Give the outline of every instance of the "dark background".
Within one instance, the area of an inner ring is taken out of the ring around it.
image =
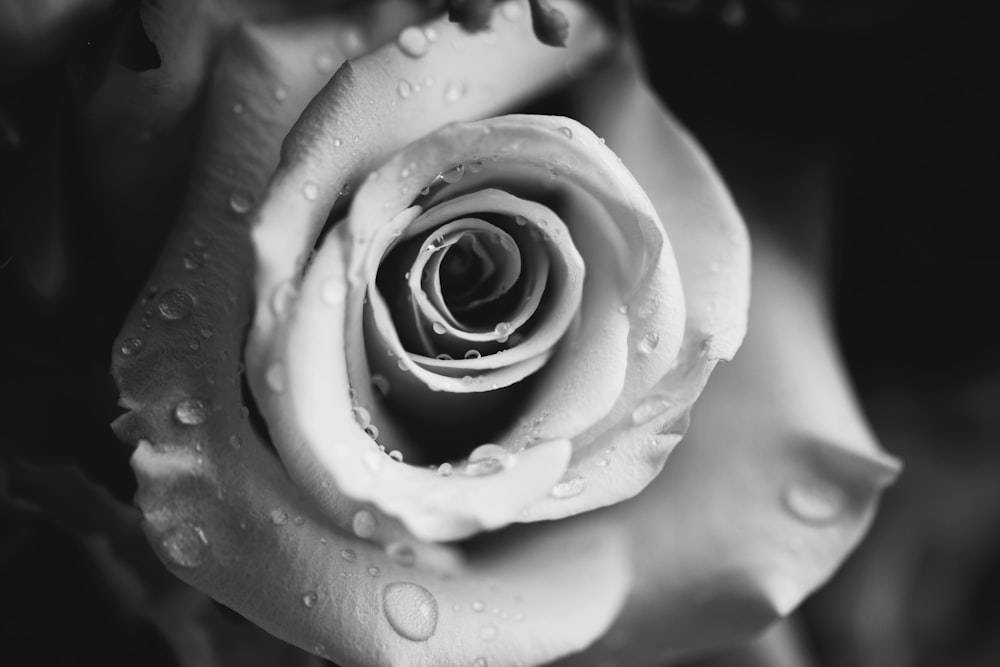
[[[707,149],[741,205],[759,208],[792,196],[801,170],[819,165],[824,176],[816,197],[817,220],[774,219],[767,224],[825,273],[830,287],[837,334],[863,407],[884,447],[905,461],[905,473],[889,491],[868,537],[827,586],[806,602],[800,616],[805,645],[817,666],[1000,665],[1000,320],[997,316],[996,197],[1000,149],[1000,14],[995,3],[934,0],[773,0],[745,1],[648,0],[636,3],[634,21],[651,79],[664,99]],[[128,502],[134,489],[126,448],[109,433],[117,396],[109,375],[110,345],[167,229],[153,224],[143,245],[123,254],[114,227],[102,223],[81,174],[83,142],[74,133],[68,72],[99,57],[104,43],[134,21],[135,2],[107,2],[63,35],[0,47],[0,478],[0,608],[9,622],[0,630],[0,650],[11,656],[31,650],[34,664],[79,664],[85,657],[109,664],[176,664],[168,642],[149,619],[133,613],[136,583],[108,568],[101,542],[133,551],[135,576],[158,584],[163,570],[125,530],[112,499]],[[126,50],[141,68],[156,64],[140,33]],[[71,506],[78,492],[99,509]]]

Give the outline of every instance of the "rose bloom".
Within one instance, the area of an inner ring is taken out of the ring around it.
[[[187,3],[148,5],[141,17],[163,63],[159,69],[123,76],[147,122],[170,128],[194,103],[208,71],[197,152],[174,231],[115,344],[113,370],[126,412],[113,427],[131,445],[144,531],[157,553],[174,574],[283,640],[343,665],[659,664],[749,637],[791,610],[830,573],[860,537],[898,464],[878,450],[857,411],[832,348],[815,287],[764,238],[760,242],[749,340],[736,362],[720,370],[692,411],[717,362],[731,359],[745,337],[750,290],[748,237],[740,217],[705,156],[648,90],[625,39],[586,4],[504,1],[493,7],[488,29],[471,32],[422,6],[388,0],[331,7],[261,5],[239,10]],[[563,24],[570,26],[565,48],[541,44],[532,27]]]

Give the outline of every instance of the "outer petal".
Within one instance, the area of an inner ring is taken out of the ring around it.
[[[173,572],[283,639],[346,665],[416,665],[471,664],[480,656],[492,664],[539,663],[582,648],[609,626],[630,582],[620,546],[599,532],[582,536],[547,530],[529,545],[489,544],[468,553],[414,543],[392,520],[380,519],[358,504],[350,530],[343,530],[303,498],[251,421],[243,402],[238,364],[249,313],[249,268],[253,257],[241,199],[232,199],[234,191],[254,193],[277,161],[276,143],[311,92],[295,87],[283,101],[273,97],[274,87],[299,72],[300,54],[312,48],[311,34],[246,28],[223,55],[207,110],[206,135],[182,218],[154,274],[150,291],[131,313],[116,344],[113,370],[129,412],[113,425],[122,438],[137,445],[133,458],[147,537]],[[238,98],[245,105],[239,122],[233,122],[232,102]]]
[[[623,526],[621,538],[629,543],[638,586],[611,631],[587,652],[558,663],[569,665],[652,665],[750,637],[775,619],[785,615],[830,575],[868,527],[879,493],[898,473],[899,463],[878,449],[859,411],[836,353],[817,278],[790,260],[772,239],[762,236],[755,243],[754,305],[747,339],[735,360],[721,367],[697,405],[692,431],[662,473],[640,496],[600,512],[567,519],[583,532],[606,522]],[[652,193],[649,179],[656,177],[656,162],[645,159],[648,145],[685,146],[688,140],[664,123],[664,111],[637,79],[621,71],[606,84],[601,99],[616,99],[616,123],[599,127]],[[701,227],[694,232],[670,232],[681,258],[697,257],[698,249],[710,247]],[[689,292],[689,326],[697,326],[698,304],[715,295],[710,290]],[[698,207],[702,196],[715,196],[695,182],[684,205]],[[724,308],[739,315],[746,304],[719,302],[708,323]],[[663,446],[654,438],[648,441],[650,458]],[[736,280],[721,268],[716,281]],[[672,171],[685,163],[668,162]]]

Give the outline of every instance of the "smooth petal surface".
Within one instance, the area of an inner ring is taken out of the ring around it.
[[[117,434],[137,446],[132,461],[139,483],[137,498],[149,540],[172,572],[281,638],[344,665],[417,665],[472,664],[481,657],[491,664],[538,664],[583,648],[608,628],[631,583],[621,547],[600,531],[582,536],[558,529],[541,531],[529,544],[496,543],[466,552],[417,542],[396,522],[349,498],[334,516],[323,515],[292,481],[250,417],[241,385],[240,354],[250,310],[252,251],[246,217],[278,158],[277,144],[312,93],[300,76],[302,59],[326,33],[318,31],[246,28],[238,33],[221,56],[206,113],[205,137],[179,224],[153,274],[146,296],[136,304],[115,344],[113,372],[129,412],[114,423]],[[281,100],[272,91],[290,80],[298,82]],[[244,105],[234,123],[233,100]]]

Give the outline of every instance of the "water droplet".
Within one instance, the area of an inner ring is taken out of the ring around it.
[[[596,461],[595,465],[598,467],[607,467],[610,463],[610,457],[605,456]]]
[[[519,21],[523,14],[523,9],[519,2],[515,1],[509,1],[500,3],[500,11],[502,16],[506,19],[512,21]]]
[[[243,437],[237,434],[233,434],[235,435],[230,436],[229,441],[230,445],[235,449],[238,450],[242,447],[243,443]]]
[[[559,128],[559,132],[569,139],[572,139],[573,135],[572,131],[569,127],[563,126]]]
[[[451,463],[445,462],[440,465],[436,471],[437,476],[448,477],[453,474],[453,467]]]
[[[365,408],[357,406],[352,408],[352,414],[357,424],[362,428],[368,426],[371,422],[371,416],[369,411]]]
[[[671,403],[666,397],[658,395],[652,395],[645,398],[633,409],[632,416],[633,422],[638,425],[646,423],[667,411],[671,407]]]
[[[457,183],[464,176],[464,164],[461,163],[441,172],[440,175],[441,179],[450,184]]]
[[[189,348],[193,351],[198,351],[200,348],[201,343],[198,339],[194,339],[189,342]]]
[[[279,393],[284,391],[286,382],[284,365],[279,362],[275,362],[267,369],[265,379],[268,386],[274,392]]]
[[[308,608],[312,608],[318,600],[318,594],[315,592],[308,592],[303,595],[301,599],[302,605]]]
[[[424,29],[424,33],[427,39],[430,43],[434,43],[438,41],[439,37],[439,34],[436,28],[432,26],[429,26]]]
[[[497,628],[493,625],[486,625],[481,628],[479,635],[482,640],[487,641],[492,641],[496,638],[497,634]]]
[[[499,322],[495,327],[494,331],[500,340],[499,342],[505,342],[509,334],[511,329],[511,325],[506,322]]]
[[[393,450],[388,454],[391,459],[397,462],[402,462],[404,457],[402,452],[398,450]]]
[[[163,319],[175,321],[184,319],[189,316],[193,306],[193,297],[188,292],[178,289],[172,289],[163,293],[160,297],[158,304],[158,312]]]
[[[471,603],[470,607],[474,612],[481,613],[485,610],[485,603],[480,600],[476,600]]]
[[[344,54],[349,58],[353,58],[368,50],[366,39],[365,37],[357,26],[348,26],[342,32],[340,36],[340,47]]]
[[[196,567],[202,564],[208,554],[209,546],[208,539],[200,526],[185,522],[171,529],[163,539],[162,544],[168,558],[174,563],[182,567]]]
[[[436,355],[435,359],[442,361],[452,361],[454,360],[452,356],[446,353],[443,353]]]
[[[444,93],[444,98],[447,103],[456,103],[464,97],[467,91],[466,85],[464,83],[452,81],[445,86]]]
[[[305,519],[302,515],[297,515],[293,520],[293,525],[297,526],[301,526],[305,524]]]
[[[287,89],[283,87],[277,87],[273,92],[275,99],[280,102],[286,100],[288,95]]]
[[[376,566],[372,566],[367,569],[367,571],[371,577],[379,577],[381,574],[381,569]]]
[[[446,328],[444,324],[440,322],[434,322],[432,325],[433,332],[437,334],[442,335],[446,333]]]
[[[784,502],[789,511],[798,518],[808,523],[819,525],[827,524],[839,518],[846,508],[847,499],[843,491],[839,488],[826,482],[815,480],[807,483],[798,483],[788,487],[785,491],[783,497]]]
[[[242,191],[235,191],[230,194],[229,203],[231,210],[238,214],[243,214],[250,210],[252,206],[252,199],[248,194]]]
[[[276,525],[281,526],[286,524],[288,519],[287,512],[279,508],[274,508],[270,513],[270,517],[273,524]]]
[[[330,73],[334,70],[335,62],[333,56],[328,52],[323,52],[317,53],[314,59],[314,64],[317,70],[321,73]]]
[[[376,532],[378,525],[378,519],[371,511],[363,509],[356,512],[352,521],[352,529],[356,536],[365,539],[372,537]]]
[[[208,419],[211,409],[211,404],[207,399],[193,398],[188,398],[180,401],[175,405],[174,415],[177,421],[186,425],[199,425],[203,423]]]
[[[488,663],[485,657],[477,657],[473,663],[473,667],[488,667]]]
[[[465,474],[475,476],[491,475],[502,471],[510,464],[512,457],[508,451],[499,445],[488,443],[475,448],[470,454],[464,470]]]
[[[204,254],[196,251],[186,251],[183,257],[183,264],[186,270],[195,270],[201,268],[204,264]]]
[[[465,353],[464,358],[467,359],[477,359],[481,358],[481,354],[478,350],[470,349]]]
[[[390,381],[384,376],[380,374],[372,374],[372,385],[381,398],[386,398],[390,394],[391,386]]]
[[[119,348],[122,355],[127,356],[132,356],[140,352],[143,347],[143,341],[138,338],[130,338],[123,340]]]
[[[655,300],[651,299],[639,306],[636,313],[639,319],[647,319],[655,313],[658,307],[658,303]]]
[[[309,181],[305,183],[303,187],[303,194],[306,199],[310,201],[314,201],[318,198],[319,194],[319,187],[317,183]]]
[[[387,555],[395,562],[404,567],[411,567],[415,564],[416,558],[416,554],[411,546],[401,543],[391,543],[386,548]]]
[[[348,548],[341,550],[341,557],[344,561],[352,563],[356,561],[357,556],[355,550]]]
[[[550,494],[555,498],[561,499],[570,498],[580,494],[585,486],[584,478],[575,475],[565,479],[553,487]]]
[[[390,625],[399,635],[412,641],[425,641],[435,634],[438,617],[438,605],[434,596],[425,588],[417,584],[408,582],[386,584],[383,590],[383,609]]]
[[[647,355],[653,352],[659,343],[659,335],[655,332],[650,331],[644,334],[638,343],[637,346],[638,351],[642,354]]]
[[[406,80],[402,80],[398,83],[397,90],[398,93],[401,98],[406,99],[410,97],[413,92],[413,88],[409,81]]]
[[[401,31],[397,39],[397,44],[401,51],[406,55],[413,58],[419,58],[425,55],[429,49],[429,45],[427,35],[424,31],[415,26],[410,26]]]
[[[405,372],[409,370],[407,366],[406,361],[402,358],[401,358],[397,360],[397,366],[400,370]]]

